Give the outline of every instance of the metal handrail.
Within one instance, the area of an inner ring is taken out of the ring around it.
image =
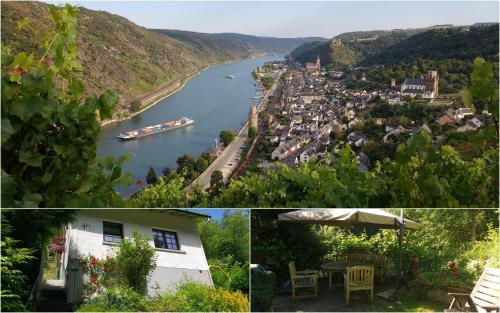
[[[38,288],[40,283],[43,279],[43,271],[45,260],[45,253],[41,252],[39,269],[37,277],[31,289],[30,293],[26,302],[25,307],[27,309],[33,309],[29,306],[31,306],[34,304],[32,302],[37,299]]]
[[[32,288],[31,289],[29,296],[26,302],[25,307],[26,309],[31,310],[32,308],[30,307],[34,298],[35,298],[35,294],[37,290],[37,287],[39,282],[39,278],[38,276],[34,283]]]

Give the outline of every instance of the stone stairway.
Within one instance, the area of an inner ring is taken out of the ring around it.
[[[48,281],[42,288],[39,299],[36,305],[35,310],[37,312],[73,312],[73,305],[66,303],[66,297],[64,291],[64,287],[57,283],[52,282]]]

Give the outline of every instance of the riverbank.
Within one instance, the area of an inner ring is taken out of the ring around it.
[[[180,77],[175,80],[171,82],[165,87],[160,88],[159,90],[153,91],[146,95],[142,97],[144,99],[140,102],[145,101],[146,103],[138,112],[130,113],[123,117],[106,120],[100,122],[100,126],[104,126],[128,120],[140,114],[149,109],[157,104],[161,101],[165,99],[179,91],[193,78],[197,76],[203,72],[215,66],[233,63],[249,59],[253,59],[260,56],[258,53],[247,58],[239,59],[223,62],[211,64],[190,74],[186,78]],[[174,83],[176,86],[172,88],[172,86]],[[148,99],[152,97],[154,99]]]

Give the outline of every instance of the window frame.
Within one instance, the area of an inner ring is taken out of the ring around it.
[[[181,247],[181,245],[178,232],[173,230],[155,227],[152,228],[153,238],[153,244],[155,248],[155,249],[173,251],[178,252],[182,252]],[[167,234],[168,233],[173,234],[175,238],[177,249],[169,248],[168,249],[168,244],[166,240],[165,234]],[[161,247],[156,245],[156,240],[155,242],[156,234],[157,233],[161,233],[162,235],[162,241],[163,243],[167,243],[167,247]]]
[[[103,228],[103,242],[107,244],[118,244],[123,241],[124,237],[124,227],[123,223],[116,222],[112,221],[103,220],[102,222]],[[120,228],[120,240],[118,241],[115,240],[117,236],[118,235],[106,234],[105,231],[105,224],[116,226],[119,226]],[[108,240],[106,240],[106,236],[110,236],[114,239],[112,241]]]

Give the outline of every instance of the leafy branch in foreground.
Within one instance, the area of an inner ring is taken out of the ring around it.
[[[77,78],[82,71],[81,65],[77,62],[76,29],[78,9],[70,5],[59,8],[51,4],[50,9],[51,24],[40,32],[29,25],[29,19],[25,18],[18,23],[18,31],[30,30],[35,41],[33,51],[22,51],[15,56],[9,46],[2,47],[2,116],[2,207],[101,207],[110,206],[120,200],[112,187],[117,184],[130,184],[132,179],[130,174],[122,174],[120,164],[128,159],[127,155],[119,158],[109,157],[100,160],[96,158],[96,144],[100,130],[98,120],[112,117],[112,108],[118,103],[118,96],[113,92],[107,91],[99,97],[94,96],[84,99],[85,89],[81,81]]]
[[[470,109],[475,110],[475,106],[473,101],[478,99],[486,102],[486,107],[489,113],[493,114],[493,120],[497,138],[498,138],[499,100],[498,82],[495,81],[493,71],[493,66],[485,61],[483,58],[478,57],[474,60],[473,69],[471,76],[471,86],[461,91],[462,98],[465,105]]]
[[[498,203],[498,175],[492,171],[498,166],[498,148],[486,150],[482,158],[476,158],[471,161],[462,160],[457,152],[451,146],[443,146],[439,149],[431,148],[431,137],[427,133],[423,132],[398,147],[395,160],[386,159],[383,163],[378,163],[368,173],[361,172],[354,153],[348,145],[340,149],[336,160],[330,168],[313,162],[302,165],[296,170],[280,164],[277,170],[265,171],[264,175],[250,174],[232,182],[212,204],[217,207],[391,207],[496,207]]]

